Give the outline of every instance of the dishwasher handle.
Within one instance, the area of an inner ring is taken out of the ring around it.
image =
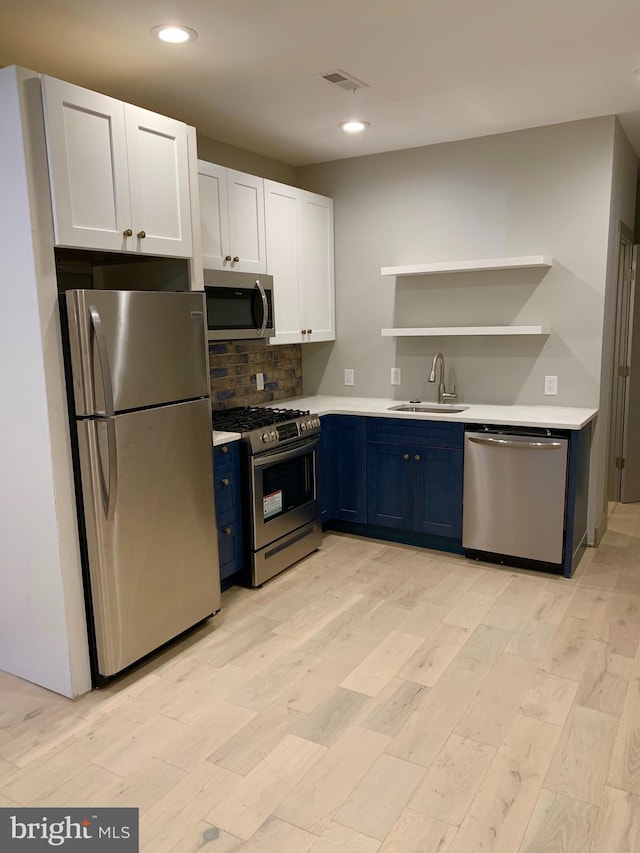
[[[473,443],[493,446],[494,445],[508,447],[547,450],[554,450],[563,448],[563,443],[556,441],[516,441],[499,438],[468,436],[468,440]]]

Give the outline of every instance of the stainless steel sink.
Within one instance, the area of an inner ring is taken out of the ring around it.
[[[419,413],[458,413],[464,411],[470,407],[466,406],[461,406],[453,404],[405,403],[387,408],[389,411],[393,411]]]

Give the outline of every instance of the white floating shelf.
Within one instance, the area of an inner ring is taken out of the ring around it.
[[[520,257],[504,257],[488,259],[444,262],[395,266],[381,267],[381,276],[405,276],[478,271],[505,270],[523,268],[550,268],[553,263],[553,258],[545,255],[536,255]]]
[[[551,330],[549,326],[543,325],[519,326],[460,327],[437,327],[415,328],[389,328],[381,330],[381,335],[389,337],[418,336],[489,336],[522,335],[548,335]]]

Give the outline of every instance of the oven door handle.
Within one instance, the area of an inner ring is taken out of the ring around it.
[[[306,454],[313,450],[318,446],[320,439],[315,437],[294,446],[280,450],[263,453],[252,458],[253,469],[261,468],[281,461],[293,459]]]

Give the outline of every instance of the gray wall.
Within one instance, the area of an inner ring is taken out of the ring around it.
[[[300,186],[335,198],[337,342],[303,347],[304,393],[435,399],[436,387],[425,382],[434,352],[441,348],[447,361],[447,384],[455,383],[462,401],[600,407],[606,285],[611,276],[608,260],[611,209],[633,227],[633,210],[629,202],[635,189],[635,158],[629,157],[613,116],[470,140],[309,166],[297,170]],[[554,264],[546,275],[530,271],[428,276],[397,280],[380,276],[380,266],[543,253],[553,256]],[[553,330],[548,337],[381,338],[381,327],[403,326],[534,324],[549,324]],[[590,514],[591,530],[602,505],[603,436],[597,435],[594,445]],[[558,397],[543,396],[544,375],[558,375]],[[616,186],[626,188],[614,203],[612,195],[614,139],[617,143]],[[391,366],[402,368],[402,385],[397,389],[388,384]],[[355,368],[355,388],[344,388],[343,368]]]
[[[290,185],[295,185],[296,177],[296,168],[283,162],[221,142],[197,133],[197,148],[198,158],[233,169]]]

